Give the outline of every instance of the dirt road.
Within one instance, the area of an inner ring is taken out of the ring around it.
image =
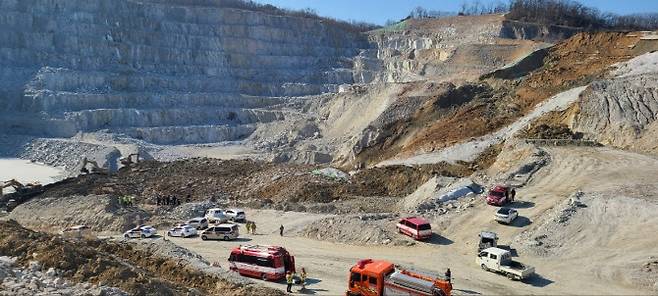
[[[278,236],[278,227],[282,223],[292,232],[309,222],[325,216],[303,213],[249,210],[248,214],[258,225],[258,235],[244,235],[242,240],[234,242],[205,242],[198,239],[173,239],[177,243],[198,253],[212,261],[219,261],[225,266],[230,249],[240,244],[271,244],[284,246],[295,255],[298,267],[306,267],[312,279],[307,293],[321,295],[337,295],[345,291],[348,268],[361,258],[374,258],[387,259],[397,263],[442,273],[446,268],[451,267],[456,294],[650,294],[645,290],[641,290],[627,283],[610,279],[615,276],[614,265],[608,266],[604,258],[617,255],[625,256],[624,250],[611,247],[581,250],[570,257],[542,257],[519,252],[519,260],[534,266],[539,276],[527,282],[513,282],[499,275],[482,271],[475,263],[475,244],[479,231],[487,229],[497,232],[501,238],[500,243],[506,244],[519,234],[544,220],[550,210],[577,190],[616,191],[623,187],[653,185],[658,174],[658,160],[652,157],[604,148],[549,148],[552,159],[551,164],[540,172],[530,185],[518,191],[516,204],[523,218],[514,226],[499,225],[491,220],[495,209],[482,203],[442,223],[434,228],[444,237],[410,247],[345,245],[286,235]],[[634,238],[639,230],[633,225],[613,230],[622,232],[621,240],[630,236]],[[658,239],[645,236],[642,245],[658,245]],[[283,284],[267,283],[267,285],[284,289]],[[636,248],[632,257],[643,251]],[[599,262],[592,262],[592,258],[603,259]]]

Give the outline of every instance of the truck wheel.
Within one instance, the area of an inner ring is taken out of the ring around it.
[[[516,279],[515,275],[511,274],[512,273],[508,273],[506,274],[507,278],[509,278],[511,280],[516,280]]]
[[[488,269],[485,264],[481,264],[481,268],[486,271],[488,271]]]
[[[267,275],[264,273],[262,273],[260,277],[262,279],[260,280],[266,281],[268,280]]]
[[[207,240],[207,236],[203,235],[202,234],[202,238],[201,236],[202,240],[206,241],[204,240]]]
[[[227,240],[228,242],[229,238],[228,236],[224,236],[223,238],[226,242]]]
[[[124,237],[125,239],[129,239],[131,237],[127,234],[125,234]]]
[[[147,237],[143,234],[141,234],[140,237],[141,238],[143,239]]]

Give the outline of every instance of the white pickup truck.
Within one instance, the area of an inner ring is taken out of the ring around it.
[[[477,256],[476,263],[481,266],[483,270],[504,274],[510,279],[515,280],[520,280],[525,279],[533,275],[535,270],[534,267],[525,265],[511,259],[511,253],[506,250],[492,247],[482,250]]]

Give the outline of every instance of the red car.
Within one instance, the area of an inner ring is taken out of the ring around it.
[[[511,187],[503,185],[497,185],[488,192],[486,199],[487,204],[492,205],[501,206],[507,203],[510,203],[514,201],[515,190]]]

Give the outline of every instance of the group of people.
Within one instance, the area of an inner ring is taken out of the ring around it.
[[[295,274],[289,271],[286,274],[287,290],[285,290],[289,293],[293,293],[292,288],[294,281]],[[299,275],[301,290],[305,290],[307,275],[305,268],[302,267]]]
[[[256,226],[255,222],[251,221],[248,221],[245,223],[245,227],[247,231],[247,233],[252,234],[256,234]]]
[[[134,203],[134,198],[135,197],[126,195],[124,196],[119,197],[119,203],[124,206],[132,206]]]
[[[161,205],[171,205],[176,206],[181,204],[181,199],[175,196],[166,196],[162,197],[158,195],[157,197],[156,195],[156,205],[160,206]],[[189,196],[188,198],[188,203],[189,201]]]

